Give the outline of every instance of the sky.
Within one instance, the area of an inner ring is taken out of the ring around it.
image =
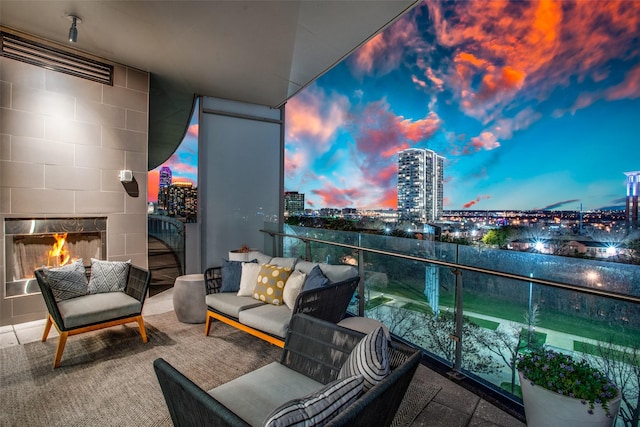
[[[408,148],[428,148],[445,157],[444,210],[530,210],[541,209],[586,210],[624,206],[626,191],[624,171],[640,171],[640,1],[627,0],[619,1],[436,1],[426,0],[287,102],[286,106],[285,159],[285,190],[305,193],[306,207],[397,208],[397,151]]]

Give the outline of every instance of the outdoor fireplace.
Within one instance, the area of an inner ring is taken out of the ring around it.
[[[39,289],[34,274],[34,270],[43,266],[59,267],[82,257],[85,266],[89,266],[91,258],[106,259],[106,217],[83,217],[81,218],[40,218],[18,219],[6,218],[4,222],[5,238],[5,296],[10,297],[38,293]]]

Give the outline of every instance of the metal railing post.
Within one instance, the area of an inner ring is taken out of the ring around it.
[[[358,273],[360,278],[358,286],[358,314],[360,317],[364,317],[365,305],[365,296],[364,298],[365,290],[364,265],[364,251],[358,249]]]
[[[454,340],[455,346],[453,371],[449,373],[449,376],[459,379],[463,378],[465,376],[461,373],[462,355],[463,325],[464,320],[463,317],[463,299],[462,276],[462,272],[458,269],[454,269],[453,272],[456,278],[455,283],[456,308],[455,315],[455,332],[450,336]]]
[[[304,240],[305,246],[305,260],[307,261],[311,261],[311,242],[308,240]]]

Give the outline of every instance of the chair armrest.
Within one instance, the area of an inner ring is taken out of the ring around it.
[[[131,265],[129,269],[129,273],[126,286],[124,292],[130,296],[138,300],[143,305],[146,297],[151,277],[150,271],[133,265]]]
[[[219,293],[222,285],[222,274],[221,276],[222,267],[210,267],[205,270],[204,275],[205,284],[206,288],[206,294]]]
[[[221,426],[248,427],[247,423],[190,380],[162,358],[158,358],[153,362],[154,368],[171,417],[174,425],[182,427]]]
[[[280,362],[287,367],[324,384],[335,380],[342,366],[355,346],[365,334],[304,314],[297,314],[292,317],[287,334],[283,351]]]
[[[37,269],[34,273],[36,278],[46,305],[48,311],[54,321],[58,326],[62,328],[64,327],[64,323],[52,290],[48,281],[44,274],[43,269]]]
[[[359,276],[354,277],[334,284],[302,292],[298,295],[292,314],[307,314],[327,321],[333,323],[339,322],[344,316],[351,300],[360,280]]]

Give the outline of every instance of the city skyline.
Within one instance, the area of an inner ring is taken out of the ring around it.
[[[286,167],[285,190],[305,193],[307,207],[397,208],[397,152],[407,148],[428,148],[445,157],[444,209],[527,210],[625,208],[625,172],[640,169],[638,158],[640,95],[640,2],[544,2],[447,2],[425,1],[290,100],[286,107]]]

